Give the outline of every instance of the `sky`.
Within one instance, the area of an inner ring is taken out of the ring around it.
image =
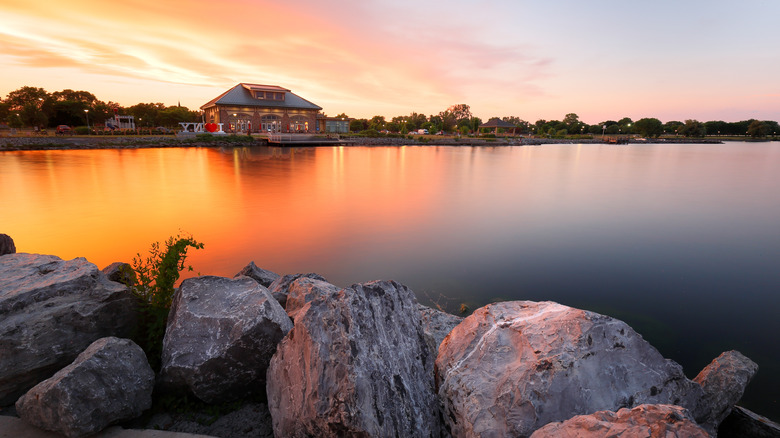
[[[124,106],[153,102],[197,108],[241,82],[282,86],[322,107],[327,116],[345,113],[351,117],[400,116],[412,113],[437,114],[456,104],[467,104],[479,118],[515,116],[527,121],[560,120],[570,112],[589,124],[624,118],[654,117],[663,120],[780,120],[780,0],[658,0],[651,2],[607,0],[497,0],[493,1],[359,0],[330,1],[200,0],[63,0],[55,4],[48,0],[0,0],[0,98],[23,86],[41,87],[51,92],[67,89],[91,91],[99,100],[116,102]]]

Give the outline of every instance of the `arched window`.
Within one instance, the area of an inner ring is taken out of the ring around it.
[[[270,132],[268,131],[279,132],[281,129],[281,117],[277,115],[266,115],[261,117],[261,128],[262,132]]]

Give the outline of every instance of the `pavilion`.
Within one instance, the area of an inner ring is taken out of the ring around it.
[[[485,128],[493,128],[495,134],[498,134],[498,129],[501,128],[508,129],[512,129],[512,135],[514,135],[517,128],[514,124],[507,122],[495,117],[480,125],[479,126],[480,129]]]
[[[205,123],[224,123],[225,129],[235,132],[298,132],[303,133],[316,132],[319,128],[317,117],[319,112],[322,108],[282,87],[271,85],[240,83],[202,106]]]

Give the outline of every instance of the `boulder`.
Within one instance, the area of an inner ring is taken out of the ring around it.
[[[161,383],[171,388],[187,390],[203,401],[213,403],[228,401],[263,392],[265,385],[266,370],[279,342],[292,327],[292,323],[282,307],[273,298],[265,287],[248,277],[233,279],[209,276],[186,279],[174,295],[165,336],[163,341]]]
[[[290,284],[299,278],[306,277],[322,281],[327,282],[325,278],[315,273],[299,274],[290,274],[277,278],[268,288],[275,299],[281,304],[283,308],[286,308],[287,295]]]
[[[624,322],[606,316],[549,302],[514,301],[492,304],[479,309],[454,328],[441,344],[436,362],[436,379],[447,425],[453,436],[463,437],[482,436],[529,436],[533,431],[550,422],[566,420],[574,416],[604,410],[616,411],[646,403],[680,405],[694,412],[702,393],[701,387],[684,376],[680,365],[664,357]]]
[[[124,285],[109,281],[96,266],[82,258],[65,261],[55,256],[18,253],[0,257],[0,359],[0,406],[13,404],[19,396],[70,363],[95,340],[108,336],[129,337],[137,320],[136,299]]]
[[[285,309],[288,315],[294,322],[298,312],[307,303],[318,297],[322,297],[334,292],[338,292],[340,288],[320,279],[311,277],[301,276],[288,285],[287,296]]]
[[[734,406],[730,414],[723,420],[718,429],[718,438],[743,438],[747,437],[756,438],[780,438],[780,424],[772,421],[747,409],[740,406]]]
[[[233,277],[235,278],[241,276],[247,276],[253,279],[266,288],[270,286],[276,279],[280,278],[280,275],[270,271],[259,268],[255,265],[254,261],[252,261]]]
[[[98,432],[112,423],[137,417],[151,407],[155,376],[142,349],[130,340],[111,337],[96,340],[71,364],[59,371],[55,375],[32,388],[16,402],[17,412],[24,421],[39,428],[60,433],[70,437],[78,437]]]
[[[13,239],[9,235],[5,234],[0,234],[0,256],[8,254],[12,254],[16,253],[16,248]]]
[[[102,269],[102,271],[110,281],[117,282],[129,286],[135,285],[137,282],[137,278],[135,272],[130,264],[122,262],[115,262]]]
[[[742,396],[748,383],[758,370],[758,365],[737,351],[729,351],[723,353],[709,364],[695,377],[694,381],[700,384],[704,392],[701,402],[701,410],[705,416],[698,418],[700,424],[711,434],[715,435],[719,424],[728,416],[734,406]]]
[[[438,350],[439,346],[445,337],[450,333],[453,328],[463,321],[464,318],[422,305],[418,303],[418,309],[420,313],[423,330],[426,336],[434,358],[438,355]]]
[[[670,405],[656,405],[644,404],[630,409],[626,408],[620,409],[617,413],[610,411],[600,411],[592,414],[576,416],[566,421],[550,423],[532,433],[531,438],[555,438],[566,437],[589,438],[617,437],[624,438],[709,438],[709,434],[695,422],[688,412],[682,407]]]
[[[360,436],[381,437],[424,437],[439,436],[440,425],[432,375],[433,360],[426,345],[414,296],[411,290],[397,282],[378,281],[356,285],[314,299],[300,309],[293,329],[280,344],[268,370],[267,394],[275,436],[296,437],[316,436],[322,437]]]

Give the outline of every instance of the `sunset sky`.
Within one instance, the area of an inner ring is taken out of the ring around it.
[[[780,2],[773,0],[658,0],[653,2],[548,0],[544,1],[421,1],[393,0],[299,1],[227,0],[216,2],[197,0],[123,0],[119,1],[73,0],[1,0],[0,9],[0,96],[26,85],[45,88],[49,92],[71,89],[92,91],[99,99],[128,106],[145,101],[197,108],[239,82],[280,85],[321,106],[328,116],[344,112],[352,117],[395,116],[415,113],[436,114],[454,104],[467,103],[477,117],[516,116],[526,120],[559,119],[572,112],[591,125],[608,119],[656,117],[663,121],[687,119],[737,121],[751,118],[780,121]]]

